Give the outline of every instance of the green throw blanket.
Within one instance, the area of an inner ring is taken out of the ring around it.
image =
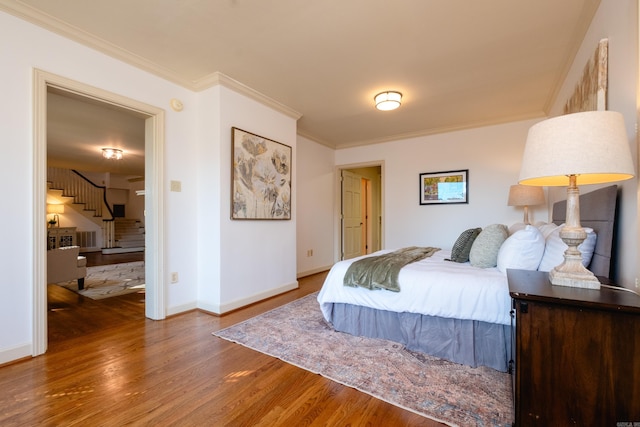
[[[400,287],[398,282],[398,278],[401,268],[408,264],[431,256],[440,249],[431,247],[414,247],[405,248],[389,253],[377,256],[367,257],[353,262],[348,269],[344,278],[344,285],[354,287],[362,287],[373,290],[376,289],[385,289],[396,292],[400,292]]]

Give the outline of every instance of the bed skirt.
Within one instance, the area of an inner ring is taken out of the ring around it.
[[[337,331],[348,333],[352,335],[386,339],[403,344],[409,349],[473,367],[486,366],[507,373],[511,356],[511,326],[478,321],[453,319],[409,313],[399,313],[340,303],[332,303],[330,322]]]

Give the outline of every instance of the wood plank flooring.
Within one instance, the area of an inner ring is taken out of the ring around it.
[[[94,301],[54,285],[49,285],[49,348],[45,355],[0,367],[0,425],[5,426],[296,426],[438,426],[442,425],[271,357],[210,335],[214,331],[227,327],[320,289],[326,272],[298,280],[301,288],[219,317],[195,310],[160,321],[144,319],[144,294],[130,294],[98,301]]]

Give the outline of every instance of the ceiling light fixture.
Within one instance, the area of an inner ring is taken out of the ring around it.
[[[386,91],[376,95],[374,98],[377,109],[383,111],[388,111],[396,109],[401,106],[402,95],[400,92],[394,91]]]
[[[102,155],[105,159],[112,160],[121,160],[123,157],[123,151],[119,149],[113,148],[102,148]]]

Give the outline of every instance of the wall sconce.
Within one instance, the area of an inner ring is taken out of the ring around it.
[[[543,188],[539,187],[522,185],[511,185],[508,198],[508,206],[524,207],[524,218],[523,220],[524,224],[529,225],[530,223],[528,215],[528,207],[531,206],[540,205],[545,203],[545,198]]]
[[[402,95],[400,92],[394,91],[386,91],[376,95],[374,98],[375,104],[377,109],[383,111],[388,111],[396,109],[401,106]]]
[[[586,233],[580,222],[579,197],[578,180],[582,185],[614,182],[632,178],[635,173],[623,116],[619,112],[607,111],[590,111],[559,116],[539,122],[530,128],[527,137],[519,183],[524,185],[543,186],[567,186],[566,222],[560,233],[560,237],[569,246],[564,255],[564,262],[549,272],[549,280],[555,285],[592,289],[600,289],[600,283],[594,275],[582,265],[580,252],[578,246],[586,239]]]
[[[119,149],[113,148],[102,148],[102,154],[103,158],[110,160],[121,160],[123,157],[123,151]]]

